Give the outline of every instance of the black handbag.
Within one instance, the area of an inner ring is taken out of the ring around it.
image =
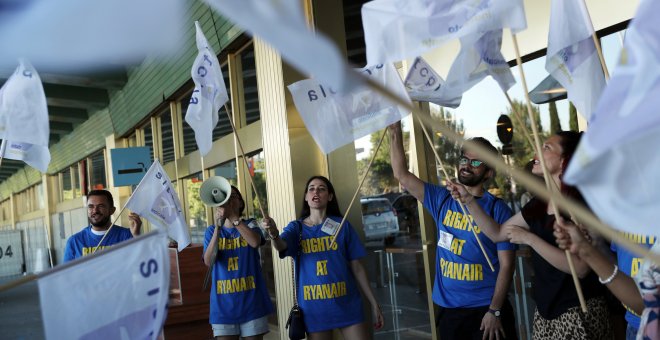
[[[305,338],[306,334],[306,328],[303,316],[302,308],[298,305],[297,292],[297,283],[296,279],[299,274],[299,268],[302,249],[302,236],[303,230],[301,221],[300,223],[299,246],[297,257],[297,262],[291,259],[293,266],[292,276],[294,291],[294,304],[291,310],[285,327],[288,329],[289,338],[293,340],[300,340]]]

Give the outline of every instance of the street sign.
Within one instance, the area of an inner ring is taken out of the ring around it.
[[[151,151],[150,147],[133,147],[129,148],[121,148],[111,149],[111,161],[113,172],[113,181],[115,187],[137,185],[141,180],[151,165]]]

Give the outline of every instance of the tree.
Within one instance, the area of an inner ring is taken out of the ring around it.
[[[548,104],[549,106],[550,128],[549,132],[553,134],[562,131],[561,122],[560,122],[557,110],[556,104],[553,100]]]
[[[523,135],[523,125],[530,134],[530,138],[532,133],[531,122],[527,113],[527,108],[525,103],[513,99],[513,107],[519,114],[523,116],[523,122],[521,122],[510,107],[505,114],[509,115],[513,123],[514,131],[512,143],[513,147],[513,154],[512,156],[515,166],[521,168],[534,157],[534,148]],[[536,124],[540,134],[539,138],[542,142],[549,136],[543,132],[540,120],[540,112],[538,106],[532,106],[532,111],[535,118]]]
[[[579,131],[577,113],[577,111],[574,105],[570,102],[569,103],[569,127],[571,131]]]
[[[362,186],[360,192],[362,196],[370,196],[379,194],[389,192],[391,188],[398,186],[398,183],[394,177],[390,162],[390,139],[386,135],[375,157],[364,184]],[[360,181],[364,174],[378,144],[383,132],[388,133],[388,130],[373,133],[370,137],[371,149],[368,157],[358,161],[358,177]],[[404,149],[409,134],[404,131]]]
[[[508,109],[505,114],[509,115],[513,123],[514,131],[512,143],[513,149],[513,154],[509,156],[513,166],[517,168],[523,168],[528,162],[534,158],[535,153],[534,148],[524,136],[522,129],[524,125],[533,140],[531,122],[527,113],[527,108],[525,103],[513,99],[513,107]],[[539,137],[542,143],[548,137],[547,133],[543,132],[540,122],[540,112],[538,106],[532,106],[532,111],[539,133]],[[498,173],[495,180],[497,186],[505,192],[511,192],[511,184],[509,180],[504,174]],[[522,123],[513,112],[513,108],[524,117]],[[513,199],[519,201],[519,196],[525,190],[517,190],[516,195]]]
[[[440,157],[448,173],[452,178],[455,174],[452,170],[458,163],[461,153],[461,145],[441,136],[440,132],[433,131],[432,137],[434,141],[434,146]],[[462,120],[458,120],[448,111],[441,107],[440,107],[438,111],[437,107],[432,107],[431,114],[436,120],[440,120],[449,128],[462,136],[464,135],[464,126]],[[438,167],[438,176],[444,176],[444,175]]]
[[[200,190],[202,181],[185,179],[183,181],[186,185],[187,200],[188,206],[189,219],[194,220],[194,226],[199,227],[204,227],[206,223],[206,207],[201,200],[200,195]]]

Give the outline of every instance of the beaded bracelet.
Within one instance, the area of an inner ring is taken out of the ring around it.
[[[604,280],[599,277],[598,278],[600,283],[604,285],[611,283],[617,274],[618,272],[618,267],[615,263],[613,273],[606,279]]]

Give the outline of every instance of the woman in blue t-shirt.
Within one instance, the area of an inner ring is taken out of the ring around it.
[[[289,222],[280,236],[273,219],[265,219],[264,226],[271,237],[273,246],[280,252],[280,259],[291,255],[296,261],[296,279],[298,303],[302,308],[308,339],[332,339],[332,329],[339,329],[345,339],[368,339],[368,330],[364,320],[362,303],[358,287],[362,290],[371,305],[374,328],[379,330],[384,325],[382,313],[371,290],[365,270],[359,259],[365,256],[366,252],[352,226],[347,222],[339,233],[333,246],[331,240],[333,235],[337,231],[342,218],[334,188],[328,179],[322,176],[313,176],[307,181],[300,219]]]
[[[210,297],[210,321],[215,339],[237,339],[241,338],[260,340],[268,331],[268,315],[274,311],[262,273],[258,247],[265,243],[265,239],[257,223],[252,219],[240,219],[246,205],[238,189],[232,186],[230,198],[226,203],[215,208],[216,224],[208,227],[204,238],[204,263],[208,266],[213,266],[212,281]],[[217,252],[215,261],[212,259]]]

